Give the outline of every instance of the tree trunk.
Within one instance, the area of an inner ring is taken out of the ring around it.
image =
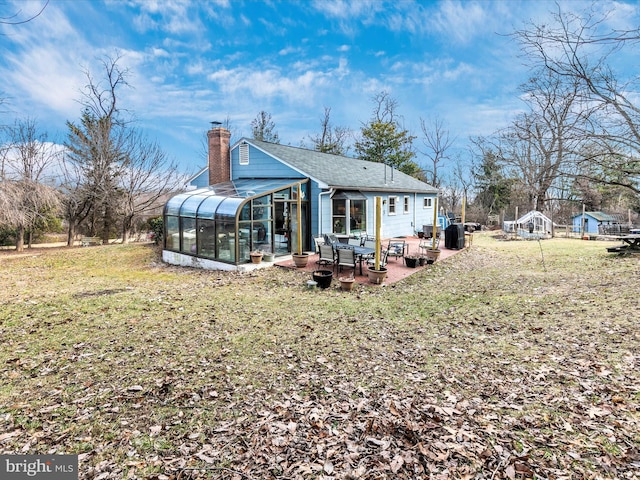
[[[25,230],[24,225],[20,225],[17,230],[16,239],[16,251],[21,253],[24,249],[24,240]]]
[[[122,221],[122,242],[123,244],[128,243],[130,238],[132,227],[133,221],[133,217],[128,215],[125,215]]]
[[[69,220],[69,226],[67,234],[67,246],[73,246],[74,244],[76,231],[75,230],[76,226],[74,221]]]

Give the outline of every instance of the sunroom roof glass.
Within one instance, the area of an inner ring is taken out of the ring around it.
[[[184,193],[176,196],[172,198],[167,202],[165,210],[167,215],[178,215],[180,212],[180,208],[182,204],[185,200],[191,196],[191,193]]]
[[[195,217],[209,219],[217,218],[223,220],[234,219],[238,210],[247,199],[260,196],[288,188],[296,184],[290,180],[266,180],[240,180],[233,182],[226,182],[180,194],[172,198],[167,202],[165,210],[167,215],[180,215],[184,217]]]
[[[197,217],[203,219],[208,219],[213,220],[218,206],[226,197],[216,195],[212,195],[204,199],[198,208]]]
[[[196,217],[196,213],[200,204],[206,197],[203,195],[193,195],[185,200],[182,204],[180,211],[180,215],[183,217]]]
[[[218,206],[215,217],[219,220],[233,221],[235,217],[240,205],[244,203],[247,199],[241,198],[228,197],[223,200]]]

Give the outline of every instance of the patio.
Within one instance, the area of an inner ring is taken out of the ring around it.
[[[389,285],[399,281],[426,268],[430,265],[420,266],[413,268],[406,267],[403,257],[389,257],[387,265],[387,275],[384,284]],[[311,273],[315,270],[332,268],[319,265],[315,262],[319,259],[319,255],[315,253],[309,256],[309,260],[307,266],[303,268],[297,268],[294,263],[291,257],[286,257],[275,262],[278,267],[295,269]],[[399,238],[397,240],[403,240],[407,245],[407,250],[404,254],[413,255],[419,255],[420,252],[419,245],[422,240],[416,236]],[[458,250],[447,249],[443,247],[445,241],[441,240],[439,248],[441,252],[438,263],[462,251]],[[358,268],[355,269],[355,281],[359,284],[371,284],[368,279],[366,265],[361,276]],[[351,276],[351,270],[345,270],[339,274],[336,273],[334,268],[334,278],[341,276]],[[386,239],[381,242],[383,248],[388,244],[389,240]]]

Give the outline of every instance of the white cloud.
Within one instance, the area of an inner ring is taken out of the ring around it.
[[[448,0],[441,3],[439,11],[433,16],[432,25],[440,34],[454,38],[461,43],[467,43],[480,32],[486,32],[488,24],[494,23],[487,16],[483,4],[476,2],[463,2],[455,0]]]

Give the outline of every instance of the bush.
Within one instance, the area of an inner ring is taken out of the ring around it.
[[[163,217],[159,216],[160,217],[154,217],[147,220],[147,225],[148,223],[149,228],[152,232],[152,238],[155,244],[158,245],[162,244],[164,227],[163,226]]]

